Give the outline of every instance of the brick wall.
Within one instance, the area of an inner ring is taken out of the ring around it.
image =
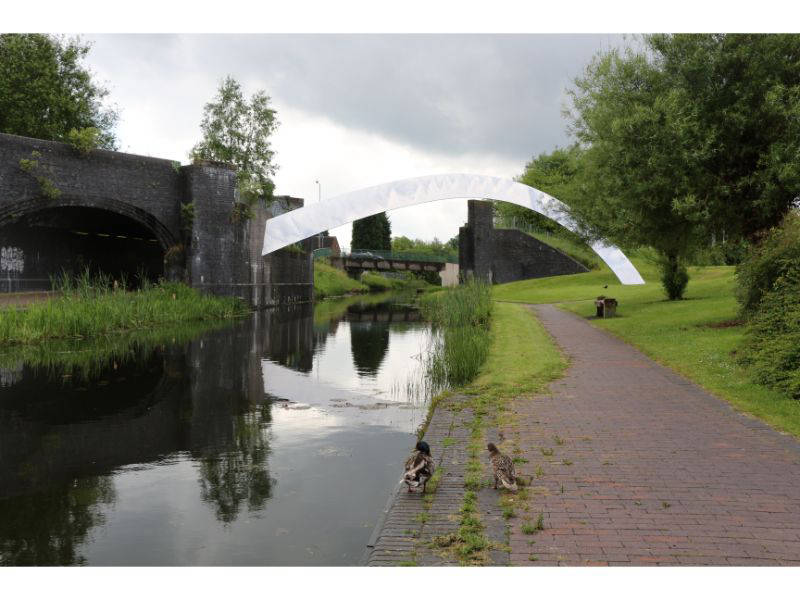
[[[282,196],[268,207],[257,207],[252,221],[238,221],[232,216],[236,197],[236,178],[231,166],[208,162],[186,166],[168,160],[96,149],[84,157],[68,144],[0,134],[0,291],[15,291],[30,282],[34,289],[49,289],[49,275],[85,262],[102,262],[104,268],[118,268],[105,259],[112,253],[141,255],[149,275],[185,280],[192,286],[212,293],[240,297],[257,306],[312,300],[313,270],[308,246],[300,253],[285,249],[262,258],[261,253],[266,218],[303,206],[303,199]],[[93,220],[91,235],[116,238],[117,249],[95,238],[90,257],[87,249],[91,246],[68,231],[84,226],[77,217]],[[155,250],[147,252],[116,234],[138,229],[138,237],[157,239]],[[194,204],[194,218],[188,233],[182,231],[181,204]],[[58,192],[57,197],[47,197],[38,178],[45,178]],[[42,229],[39,215],[55,216],[55,220]],[[36,166],[28,171],[20,167],[20,160],[36,161]],[[102,211],[99,218],[87,208]],[[109,232],[101,231],[105,219]]]
[[[502,229],[494,229],[492,203],[487,201],[468,200],[468,223],[459,229],[459,263],[461,278],[473,276],[488,280],[494,283],[504,283],[518,280],[586,272],[586,267],[558,250],[518,230]]]

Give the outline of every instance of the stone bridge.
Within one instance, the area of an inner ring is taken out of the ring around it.
[[[140,278],[182,280],[190,285],[213,293],[237,296],[257,306],[312,299],[313,275],[309,242],[262,257],[261,247],[266,219],[303,206],[303,200],[286,196],[276,198],[270,205],[258,204],[251,219],[237,219],[235,211],[236,191],[235,171],[227,164],[206,162],[184,166],[175,161],[95,149],[84,155],[68,144],[0,134],[0,292],[50,289],[50,278],[64,270],[76,272],[87,267],[136,284]]]

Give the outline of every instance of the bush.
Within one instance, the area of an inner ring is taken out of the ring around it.
[[[77,152],[83,156],[87,156],[91,151],[99,147],[102,137],[102,133],[98,128],[92,127],[77,129],[73,128],[67,134],[67,141]]]
[[[764,293],[750,322],[741,362],[750,366],[756,381],[789,394],[793,399],[800,399],[800,265],[795,265],[785,274],[778,277],[770,290]]]
[[[789,213],[778,227],[772,229],[759,244],[751,249],[747,256],[736,269],[737,290],[736,295],[741,305],[743,316],[750,317],[756,312],[763,296],[774,288],[776,282],[790,271],[791,267],[800,265],[800,215],[795,211]]]
[[[658,262],[661,269],[661,281],[669,300],[676,300],[682,298],[689,279],[688,273],[685,266],[674,256],[665,256]]]

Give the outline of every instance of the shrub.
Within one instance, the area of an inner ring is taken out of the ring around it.
[[[688,273],[685,266],[675,256],[668,256],[663,258],[658,262],[661,269],[661,281],[669,300],[676,300],[682,298],[689,279]]]
[[[800,399],[800,265],[796,265],[777,279],[772,289],[764,294],[757,309],[750,322],[741,361],[751,367],[756,381],[789,394],[793,399]]]
[[[98,128],[92,127],[77,129],[73,128],[67,134],[67,141],[80,155],[87,156],[93,150],[99,147],[102,133]]]
[[[764,295],[773,289],[777,281],[789,272],[792,267],[800,264],[800,215],[794,211],[789,213],[778,227],[772,229],[757,246],[753,247],[736,270],[737,283],[736,294],[741,306],[743,316],[750,317],[756,312]]]

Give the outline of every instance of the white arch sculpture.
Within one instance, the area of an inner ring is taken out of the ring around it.
[[[457,198],[488,199],[505,201],[530,209],[555,221],[573,232],[578,232],[577,224],[568,214],[566,205],[541,191],[521,183],[496,177],[464,174],[447,174],[418,177],[391,182],[346,193],[327,200],[291,211],[267,220],[262,253],[264,255],[322,232],[382,212],[434,201]],[[590,246],[610,268],[623,285],[632,285],[646,283],[624,253],[616,247],[600,240]]]

